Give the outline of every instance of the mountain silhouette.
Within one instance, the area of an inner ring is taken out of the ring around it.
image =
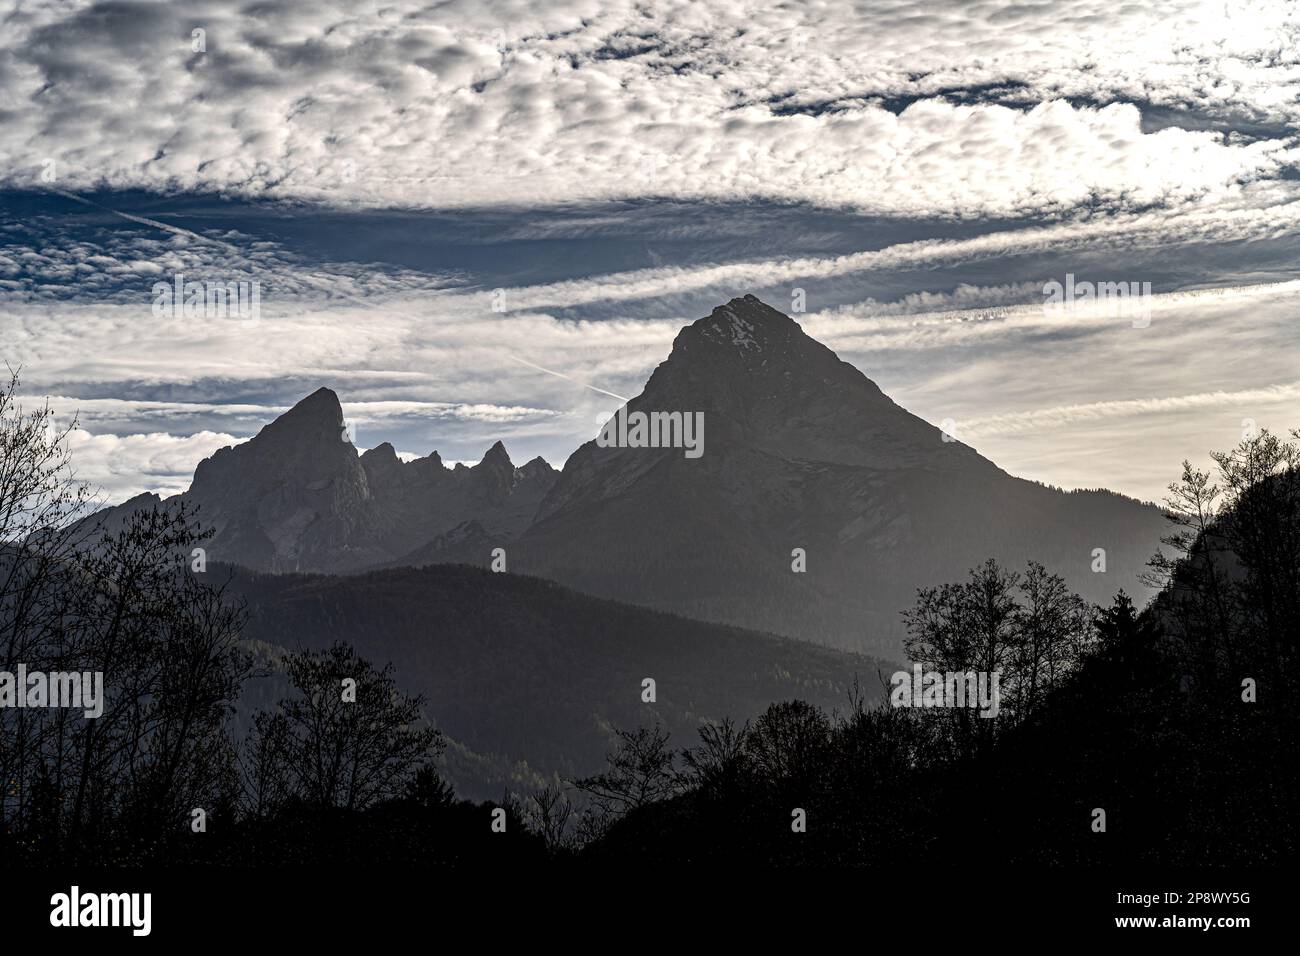
[[[732,300],[680,331],[669,354],[625,412],[703,414],[703,454],[693,460],[677,448],[603,447],[593,439],[573,453],[530,527],[514,543],[467,534],[461,544],[440,540],[408,557],[410,563],[461,561],[484,564],[493,546],[506,546],[512,571],[548,577],[589,593],[886,656],[901,654],[900,610],[911,605],[917,588],[959,576],[991,555],[1013,567],[1034,559],[1058,570],[1086,598],[1103,603],[1118,587],[1145,594],[1138,577],[1158,543],[1164,522],[1158,509],[1107,491],[1069,493],[1013,477],[968,447],[892,402],[870,379],[805,333],[794,320],[750,295]],[[1104,551],[1105,571],[1097,571],[1098,550]],[[807,569],[795,571],[800,549]]]
[[[1102,603],[1120,587],[1144,596],[1138,576],[1158,544],[1164,523],[1159,509],[1107,491],[1066,492],[1011,476],[970,448],[897,405],[861,372],[805,333],[795,320],[746,294],[682,329],[640,395],[630,400],[613,423],[573,453],[559,475],[541,458],[517,468],[498,441],[475,467],[447,469],[437,454],[404,463],[386,442],[360,456],[348,441],[338,397],[327,388],[316,391],[244,444],[221,450],[200,464],[185,499],[216,532],[209,549],[212,558],[261,570],[345,573],[390,566],[447,563],[489,564],[494,548],[505,548],[509,571],[549,578],[589,594],[890,657],[901,655],[901,610],[912,603],[917,588],[958,577],[991,555],[1013,568],[1033,559],[1060,571],[1085,598]],[[683,447],[681,423],[700,423],[695,452]],[[637,442],[636,419],[648,420],[661,441]],[[142,507],[158,500],[142,496],[121,508]]]
[[[198,523],[216,533],[205,545],[209,558],[258,570],[338,572],[355,571],[388,562],[468,520],[507,541],[528,525],[557,473],[540,457],[516,469],[500,441],[493,445],[478,465],[447,468],[436,451],[423,458],[403,462],[388,442],[359,455],[351,443],[337,394],[322,387],[268,425],[248,442],[223,448],[199,463],[190,489],[174,499],[197,509]],[[143,495],[91,517],[111,527],[133,510],[159,505],[157,495]]]

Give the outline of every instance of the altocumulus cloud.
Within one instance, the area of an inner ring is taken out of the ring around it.
[[[27,4],[8,13],[0,57],[6,119],[0,137],[9,184],[40,185],[42,172],[66,188],[214,189],[278,197],[389,206],[559,202],[637,196],[795,200],[894,215],[1012,215],[1104,204],[1131,207],[1219,200],[1248,183],[1280,179],[1295,161],[1297,18],[1292,4],[1186,2],[1116,5],[1098,0],[1035,4],[951,0],[773,6],[680,0],[460,0],[359,6],[349,2],[248,4],[218,0],[182,5],[117,1]],[[1159,129],[1142,121],[1143,108],[1166,117]],[[1248,124],[1251,135],[1224,135],[1233,120]]]

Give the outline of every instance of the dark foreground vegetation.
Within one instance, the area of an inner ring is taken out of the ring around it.
[[[1000,672],[1002,701],[996,719],[971,710],[892,707],[858,687],[837,711],[796,700],[772,704],[756,721],[702,723],[696,739],[673,740],[661,723],[614,731],[606,771],[486,804],[459,800],[437,772],[442,735],[425,720],[425,700],[402,692],[399,676],[341,644],[289,654],[278,662],[284,693],[241,724],[234,719],[241,689],[260,666],[241,641],[243,609],[190,570],[205,537],[182,509],[140,513],[113,529],[76,521],[87,502],[72,474],[65,440],[42,409],[25,414],[13,404],[14,384],[0,394],[0,649],[4,670],[104,672],[106,693],[102,717],[87,720],[78,709],[0,707],[0,866],[95,864],[271,865],[313,863],[479,865],[502,861],[599,861],[958,866],[1014,864],[1281,864],[1295,859],[1297,808],[1296,646],[1300,620],[1300,449],[1265,432],[1218,456],[1215,479],[1189,468],[1171,489],[1169,550],[1151,562],[1162,589],[1149,607],[1137,609],[1122,591],[1107,608],[1090,607],[1039,564],[1011,571],[990,560],[961,581],[922,591],[906,614],[911,658],[929,670]]]

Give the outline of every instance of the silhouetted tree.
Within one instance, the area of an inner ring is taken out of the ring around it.
[[[1063,578],[1047,571],[1041,564],[1031,561],[1020,585],[1020,607],[1015,616],[1015,636],[1009,676],[1013,701],[1010,713],[1018,720],[1029,720],[1043,698],[1077,667],[1092,640],[1091,609],[1083,599],[1069,590]]]
[[[80,708],[0,709],[0,772],[5,773],[4,823],[11,829],[38,837],[46,851],[74,861],[93,861],[127,853],[146,855],[177,840],[193,810],[226,805],[234,785],[233,754],[226,728],[248,666],[237,642],[243,613],[187,568],[188,553],[205,537],[184,507],[143,508],[108,527],[96,516],[84,516],[91,495],[74,479],[66,440],[72,427],[55,428],[47,407],[25,415],[15,402],[16,376],[0,394],[0,638],[6,671],[24,663],[29,671],[103,673],[102,713],[87,719]]]
[[[530,795],[523,809],[523,815],[527,826],[542,839],[548,853],[553,856],[571,849],[575,840],[572,830],[576,810],[559,786],[547,786],[536,791]]]
[[[618,747],[607,755],[607,770],[603,773],[571,781],[574,787],[589,796],[598,810],[605,815],[617,817],[650,803],[665,799],[680,791],[680,780],[676,768],[676,754],[669,745],[669,734],[662,726],[640,726],[634,730],[617,730]]]
[[[452,806],[456,800],[454,789],[437,771],[433,766],[426,764],[418,769],[409,784],[406,795],[408,799],[427,809],[444,809]]]
[[[750,726],[748,722],[738,728],[730,717],[717,722],[703,722],[698,731],[701,743],[697,746],[682,751],[684,781],[705,794],[720,799],[725,799],[736,792],[751,772],[752,764],[748,748]]]
[[[1014,667],[1021,643],[1020,608],[1015,595],[1020,575],[1002,569],[995,560],[990,559],[970,572],[968,581],[919,590],[915,607],[902,612],[909,634],[905,644],[909,657],[927,670],[1008,674]],[[994,742],[997,720],[974,717],[970,708],[955,708],[942,712],[950,722],[959,750],[986,750]],[[1014,712],[1001,722],[1004,726],[1014,719]]]
[[[1236,620],[1241,630],[1237,640],[1264,658],[1272,691],[1266,704],[1275,706],[1288,696],[1300,631],[1300,445],[1280,440],[1266,429],[1227,452],[1213,454],[1224,488],[1224,506],[1217,528],[1240,573],[1230,576]],[[1233,674],[1234,682],[1243,675]]]
[[[1123,674],[1135,677],[1140,669],[1151,660],[1159,632],[1158,627],[1153,619],[1141,614],[1125,591],[1121,589],[1108,608],[1099,608],[1094,620],[1097,637],[1096,653],[1100,659],[1112,664]]]
[[[830,722],[822,710],[805,702],[796,700],[772,704],[755,721],[744,742],[744,752],[756,771],[769,781],[808,779],[815,774],[824,758],[830,735]]]
[[[434,728],[417,726],[422,720],[422,698],[403,695],[396,688],[391,665],[377,670],[347,645],[336,644],[321,652],[301,651],[288,655],[285,664],[296,695],[280,702],[278,712],[259,718],[247,743],[256,759],[246,765],[253,773],[245,782],[245,805],[261,806],[291,796],[311,806],[358,810],[403,794],[421,767],[436,756],[442,746],[441,734]]]

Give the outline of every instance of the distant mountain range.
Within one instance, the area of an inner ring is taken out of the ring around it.
[[[747,295],[682,329],[670,354],[623,413],[674,413],[703,419],[698,458],[674,447],[602,447],[594,438],[574,452],[559,474],[540,458],[516,468],[499,442],[473,467],[446,468],[437,455],[403,463],[386,443],[359,456],[342,431],[343,413],[335,393],[321,388],[242,445],[221,450],[200,464],[185,498],[217,533],[208,546],[212,558],[266,571],[358,572],[377,568],[440,563],[490,564],[493,549],[504,548],[508,571],[549,578],[589,594],[890,657],[901,655],[900,610],[911,605],[917,588],[961,577],[989,555],[1015,568],[1035,559],[1063,575],[1085,598],[1104,603],[1121,587],[1138,596],[1146,594],[1138,578],[1166,523],[1157,508],[1108,491],[1065,492],[1011,476],[973,450],[898,406],[864,375],[806,334],[795,320]],[[139,496],[107,516],[158,503],[156,496]],[[1098,548],[1104,550],[1105,572],[1094,570]]]
[[[358,454],[344,430],[342,409],[335,392],[321,387],[245,443],[221,449],[198,465],[190,489],[175,499],[197,508],[201,524],[217,532],[206,546],[211,558],[263,571],[351,572],[390,562],[461,524],[473,522],[490,534],[509,540],[527,528],[558,474],[542,457],[515,468],[501,442],[495,443],[477,465],[446,467],[437,452],[405,463],[388,442]],[[99,516],[111,522],[134,510],[159,505],[158,495],[142,494]]]

